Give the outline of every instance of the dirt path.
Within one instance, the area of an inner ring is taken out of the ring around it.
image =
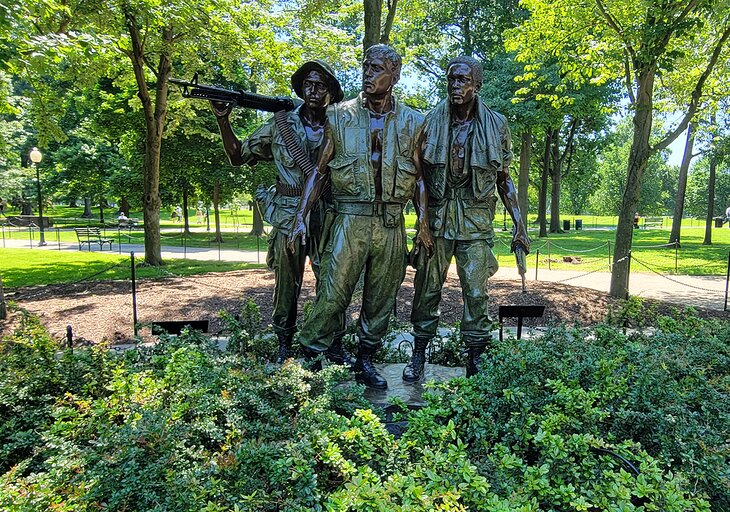
[[[177,278],[145,280],[138,283],[137,298],[139,321],[210,319],[212,332],[218,331],[224,326],[217,313],[222,310],[235,314],[246,299],[252,298],[259,306],[265,323],[270,322],[273,285],[273,273],[267,270],[250,270]],[[132,334],[132,302],[130,281],[104,281],[69,286],[59,285],[21,289],[8,298],[15,301],[22,307],[38,315],[54,337],[59,339],[65,336],[67,325],[72,325],[75,337],[97,342],[106,340],[112,343],[127,342]],[[528,325],[544,325],[550,321],[586,325],[602,321],[611,307],[617,307],[618,301],[604,293],[590,289],[549,282],[530,282],[529,293],[522,295],[518,281],[496,280],[490,282],[490,309],[495,319],[499,304],[546,304],[545,318],[525,323]],[[444,290],[441,308],[443,322],[452,323],[460,319],[463,307],[458,277],[450,275]],[[412,303],[414,272],[409,268],[397,302],[397,316],[402,321],[408,320]],[[314,300],[314,276],[308,271],[305,278],[301,301]],[[355,296],[349,311],[350,320],[356,319],[359,306],[359,295]],[[703,310],[702,316],[730,318],[727,313]],[[671,307],[658,302],[660,311]]]

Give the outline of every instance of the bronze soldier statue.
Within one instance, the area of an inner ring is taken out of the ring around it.
[[[505,117],[487,108],[477,94],[483,84],[483,69],[481,63],[470,57],[458,57],[450,62],[447,68],[448,96],[427,115],[414,157],[416,169],[423,172],[428,192],[428,211],[431,233],[434,238],[434,255],[431,259],[419,258],[415,280],[415,293],[411,319],[415,341],[412,359],[403,371],[403,379],[411,383],[423,377],[426,347],[437,332],[441,292],[452,258],[456,258],[456,266],[462,289],[464,308],[460,329],[468,350],[467,377],[477,373],[479,358],[490,343],[491,320],[488,316],[487,281],[499,267],[492,252],[494,233],[492,225],[497,201],[495,188],[509,212],[516,228],[512,243],[512,251],[519,245],[528,253],[529,241],[518,205],[515,187],[509,175],[509,165],[512,159],[511,136]]]
[[[327,112],[329,121],[316,170],[307,181],[290,239],[290,247],[295,247],[297,238],[306,232],[304,220],[319,196],[326,179],[330,178],[336,214],[322,257],[321,282],[312,312],[300,330],[300,340],[309,359],[326,350],[342,328],[339,318],[349,305],[359,277],[364,269],[364,282],[362,302],[357,328],[359,350],[354,369],[357,381],[374,388],[385,389],[388,383],[375,369],[371,361],[388,329],[389,317],[395,303],[396,295],[405,274],[407,248],[402,207],[412,198],[419,214],[419,232],[417,241],[427,252],[433,249],[427,221],[425,184],[419,169],[415,168],[412,160],[415,138],[423,120],[421,114],[403,105],[393,97],[392,90],[400,77],[401,57],[388,45],[375,45],[366,50],[363,63],[363,90],[357,98],[330,107]]]
[[[228,117],[234,105],[217,102],[210,102],[217,119],[226,152],[232,165],[254,165],[260,161],[274,161],[278,173],[274,193],[268,198],[265,218],[274,227],[269,239],[267,262],[270,268],[275,271],[275,283],[272,324],[279,343],[277,363],[282,363],[290,356],[292,340],[296,327],[297,305],[301,289],[306,259],[308,255],[317,274],[319,258],[318,241],[320,234],[316,229],[311,229],[308,237],[292,251],[287,250],[287,240],[299,203],[306,175],[294,157],[297,145],[310,162],[314,164],[324,137],[327,106],[342,100],[344,96],[342,89],[331,68],[320,60],[305,62],[291,77],[292,89],[305,102],[290,113],[281,112],[258,129],[246,140],[240,141],[233,132]],[[344,353],[339,345],[334,345],[327,355],[330,360],[340,363],[346,362]],[[344,312],[339,321],[344,324]],[[318,213],[315,208],[312,221]]]

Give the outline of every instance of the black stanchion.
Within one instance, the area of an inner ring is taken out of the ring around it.
[[[547,242],[548,256],[548,269],[551,270],[551,254],[550,245],[550,241],[548,238]]]
[[[32,225],[29,225],[29,237],[30,247],[32,250],[33,246],[33,230]]]
[[[728,288],[730,288],[730,252],[728,252],[727,255],[727,277],[725,277],[725,306],[723,307],[723,311],[727,311],[727,298]]]
[[[120,255],[122,251],[121,244],[121,228],[122,227],[118,226],[118,252]]]
[[[539,249],[537,250],[536,251],[536,255],[535,274],[535,281],[538,281],[538,275],[539,257],[540,253]]]
[[[611,242],[609,239],[607,242],[608,259],[608,263],[609,271],[612,271],[611,266],[612,266],[611,259]]]
[[[4,249],[6,245],[5,242],[5,227],[3,224],[0,228],[2,228],[2,233],[3,247]]]
[[[678,274],[678,255],[679,241],[677,240],[676,239],[674,243],[675,253],[675,274]]]
[[[131,269],[132,291],[133,313],[133,328],[134,336],[136,337],[138,333],[137,309],[136,290],[136,279],[135,262],[134,253],[133,250],[130,254],[131,260]]]
[[[67,343],[68,349],[73,350],[73,332],[72,327],[71,325],[67,325]]]
[[[56,227],[57,243],[58,252],[59,251],[61,251],[60,236],[60,228],[58,227]]]
[[[183,236],[183,243],[184,255],[184,259],[186,259],[187,251],[187,236]]]
[[[260,236],[257,232],[257,263],[261,264],[260,263]]]
[[[218,260],[220,263],[221,259],[221,242],[220,237],[217,242],[218,246]]]

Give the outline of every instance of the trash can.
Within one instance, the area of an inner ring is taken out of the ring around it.
[[[575,230],[582,230],[582,219],[575,219]]]
[[[568,231],[570,230],[570,220],[564,220],[563,223],[563,230]]]
[[[723,217],[714,217],[714,227],[717,228],[721,228],[723,225]]]

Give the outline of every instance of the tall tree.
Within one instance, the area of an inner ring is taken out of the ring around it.
[[[664,2],[656,0],[594,0],[581,5],[567,0],[529,0],[524,3],[531,11],[531,17],[521,28],[533,43],[522,48],[523,59],[530,60],[535,54],[563,49],[565,40],[573,41],[578,52],[556,54],[561,68],[567,75],[583,80],[585,61],[600,53],[605,65],[592,71],[597,75],[624,76],[627,96],[632,104],[634,133],[627,168],[627,179],[616,234],[610,293],[618,298],[627,296],[629,256],[633,234],[633,222],[645,169],[651,155],[667,147],[686,127],[695,114],[702,97],[704,84],[717,65],[730,33],[730,21],[727,4],[714,5],[708,0],[689,0],[681,2]],[[654,115],[654,91],[657,74],[675,64],[678,56],[685,52],[688,42],[707,47],[706,58],[695,77],[694,86],[685,101],[684,116],[674,129],[652,144],[650,140]]]

